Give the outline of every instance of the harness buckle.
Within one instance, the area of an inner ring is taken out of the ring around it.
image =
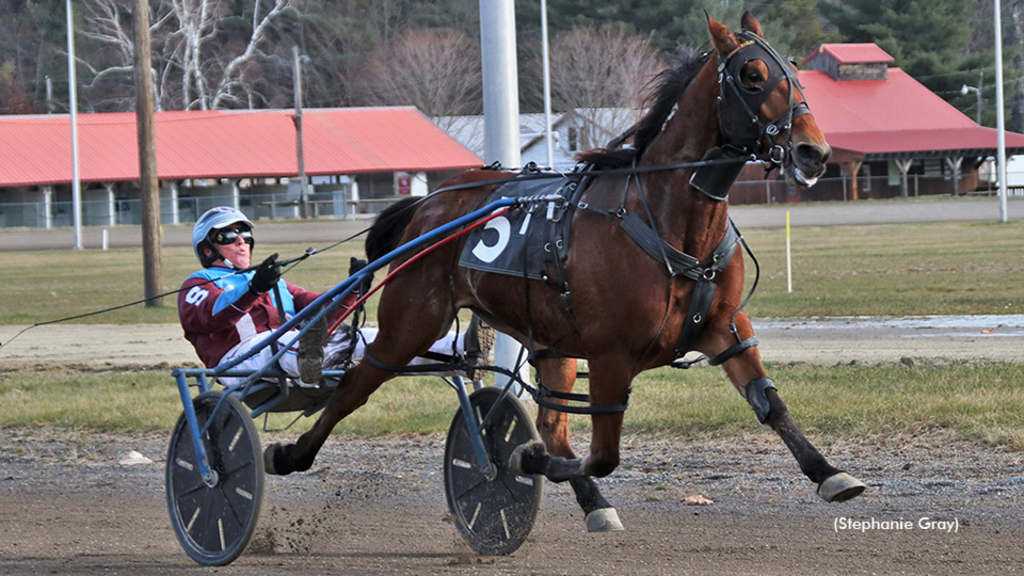
[[[774,145],[769,151],[769,159],[772,163],[780,165],[784,162],[786,152],[784,148],[780,145]]]
[[[768,136],[773,137],[778,135],[780,131],[778,127],[774,124],[770,124],[765,128],[765,132]]]

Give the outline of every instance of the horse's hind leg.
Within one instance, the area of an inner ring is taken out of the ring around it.
[[[810,480],[818,485],[817,495],[829,502],[842,502],[856,497],[866,489],[865,485],[854,477],[830,465],[805,436],[794,421],[771,380],[767,378],[756,348],[749,348],[723,364],[724,369],[736,388],[750,403],[760,421],[769,425],[782,439],[798,462],[802,471]]]
[[[529,474],[540,474],[554,482],[575,481],[574,490],[578,485],[585,499],[594,494],[599,494],[591,477],[605,477],[619,465],[623,412],[617,409],[624,406],[628,396],[629,384],[633,375],[628,372],[627,363],[618,358],[605,362],[590,361],[591,373],[590,398],[592,407],[613,406],[612,410],[592,415],[592,436],[589,454],[583,459],[571,457],[572,451],[568,448],[567,435],[564,441],[567,456],[555,456],[547,453],[543,444],[535,443],[521,446],[514,451],[510,459],[510,468]],[[588,503],[597,506],[604,505],[597,501]]]
[[[595,480],[587,475],[569,480],[577,501],[585,515],[585,521],[589,532],[621,531],[623,527],[615,509],[602,495]],[[577,458],[570,444],[568,414],[539,406],[537,420],[537,426],[549,454],[553,456],[569,459]],[[548,389],[565,393],[571,392],[576,375],[577,363],[575,359],[566,358],[540,360],[537,367],[539,379]],[[568,404],[563,400],[552,400],[557,403]]]
[[[318,452],[337,423],[364,404],[383,382],[392,377],[394,373],[377,369],[364,360],[346,373],[315,424],[292,445],[270,445],[263,454],[267,473],[283,475],[310,469]],[[399,291],[403,286],[395,286],[393,290],[384,292],[378,311],[380,326],[377,336],[367,347],[367,354],[387,365],[405,366],[418,355],[428,350],[437,336],[441,335],[451,321],[450,304],[438,299],[433,306],[408,307],[397,304],[411,299]]]
[[[379,371],[365,362],[361,362],[345,374],[338,388],[332,395],[323,411],[311,429],[300,436],[295,444],[287,445],[275,444],[268,446],[264,453],[265,470],[268,474],[285,475],[298,471],[308,470],[312,465],[318,452],[338,422],[364,404],[371,394],[386,380],[391,377],[391,373]]]

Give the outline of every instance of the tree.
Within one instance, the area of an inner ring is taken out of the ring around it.
[[[0,113],[8,114],[21,113],[35,113],[47,111],[46,94],[46,77],[54,78],[54,92],[59,95],[67,93],[66,77],[67,65],[63,50],[66,43],[65,9],[63,0],[38,0],[31,2],[20,0],[0,0],[0,66],[9,67],[6,73],[6,93],[20,93],[30,101],[27,110],[20,96],[15,98],[13,107],[11,101],[0,102]]]
[[[604,27],[598,30],[582,27],[558,36],[551,44],[551,82],[553,107],[559,111],[572,114],[592,129],[580,132],[579,149],[603,145],[636,122],[643,104],[643,88],[664,67],[664,63],[647,38],[635,35],[622,25]]]
[[[477,114],[482,111],[481,86],[481,59],[478,45],[465,35],[454,30],[438,28],[434,29],[404,32],[395,38],[391,50],[381,51],[369,60],[363,77],[364,83],[372,92],[366,103],[380,105],[413,105],[429,117]]]
[[[248,96],[258,95],[247,75],[253,63],[267,56],[263,51],[271,24],[291,9],[291,0],[254,0],[248,5],[221,0],[162,0],[151,3],[150,32],[154,49],[153,61],[158,108],[185,109],[214,109],[247,103]],[[134,3],[129,0],[87,0],[84,4],[85,12],[84,23],[80,33],[98,48],[82,58],[92,75],[89,87],[115,94],[112,105],[125,110],[124,94],[131,85],[132,56],[134,49],[131,20]],[[110,80],[118,85],[103,87]]]
[[[15,64],[9,61],[0,65],[0,110],[8,114],[28,114],[35,112],[25,92],[25,86],[17,75]]]
[[[975,0],[931,0],[927,2],[908,0],[845,0],[822,3],[822,14],[839,30],[845,42],[873,42],[894,57],[898,66],[936,92],[948,92],[959,88],[961,76],[957,74],[971,36],[971,10]]]

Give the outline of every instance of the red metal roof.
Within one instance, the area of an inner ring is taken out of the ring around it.
[[[304,166],[308,175],[351,174],[371,172],[428,171],[469,168],[482,165],[482,161],[412,107],[313,109],[303,111]],[[264,177],[286,177],[298,174],[293,110],[255,111],[157,112],[155,118],[158,177],[162,179]],[[68,115],[0,117],[0,187],[62,183],[72,181],[70,122]],[[78,114],[81,181],[88,182],[132,181],[139,178],[136,118],[135,113]]]
[[[836,81],[823,71],[805,70],[799,72],[799,78],[805,89],[805,95],[817,123],[833,148],[866,154],[887,154],[952,150],[996,149],[996,130],[979,126],[970,118],[898,68],[889,68],[887,80]],[[1024,135],[1006,132],[1006,146],[1013,148],[1024,147]]]
[[[847,44],[823,44],[804,60],[805,64],[820,53],[825,52],[841,64],[866,63],[891,63],[895,61],[893,57],[873,43],[851,43]]]

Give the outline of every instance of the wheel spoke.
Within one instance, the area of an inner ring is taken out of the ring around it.
[[[210,423],[203,440],[211,468],[218,473],[218,485],[210,488],[199,475],[187,422],[183,414],[176,426],[169,451],[166,477],[169,503],[176,535],[187,553],[198,563],[206,565],[224,565],[230,563],[243,551],[254,531],[262,493],[262,472],[257,432],[245,408],[234,398],[223,399],[216,414],[211,414],[223,396],[218,392],[208,392],[197,397],[193,400],[200,427],[205,421]]]
[[[494,415],[493,419],[479,435],[491,462],[497,467],[497,477],[491,482],[475,468],[476,452],[461,409],[457,412],[450,428],[446,445],[445,486],[449,507],[455,517],[456,525],[466,541],[476,552],[486,555],[511,553],[523,543],[531,530],[538,510],[543,483],[542,479],[513,473],[508,468],[508,459],[516,446],[538,438],[527,413],[516,399],[510,398]],[[501,390],[488,387],[473,393],[469,399],[477,416],[488,413],[500,397]]]

